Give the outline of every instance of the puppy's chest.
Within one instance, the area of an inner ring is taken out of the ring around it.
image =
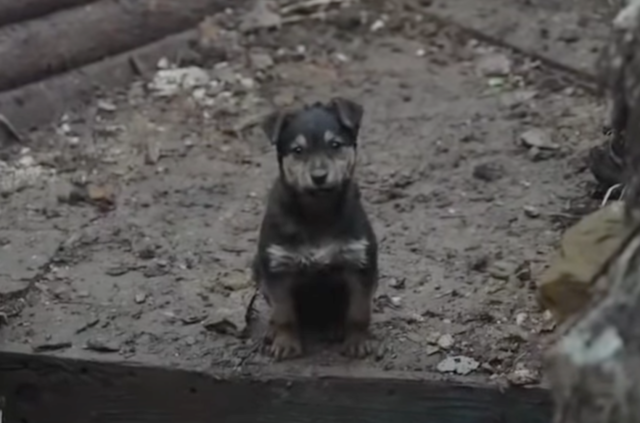
[[[287,272],[318,271],[336,269],[364,269],[370,266],[369,252],[370,242],[364,237],[355,237],[351,238],[322,238],[292,243],[272,243],[267,246],[266,251],[269,269],[273,272]]]

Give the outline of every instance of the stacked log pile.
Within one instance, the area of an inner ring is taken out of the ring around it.
[[[225,0],[0,0],[0,112],[19,130],[23,131],[51,120],[65,109],[93,95],[97,85],[114,86],[129,82],[136,70],[131,67],[132,56],[136,63],[155,62],[169,51],[184,48],[189,40],[185,33],[209,15],[220,12],[230,6],[239,7],[242,1]]]

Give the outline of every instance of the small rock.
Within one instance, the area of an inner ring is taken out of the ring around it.
[[[230,320],[226,318],[219,318],[206,321],[203,325],[207,330],[215,332],[219,334],[232,336],[237,337],[241,337],[241,330],[235,323]]]
[[[112,342],[99,339],[94,339],[92,340],[88,340],[85,346],[85,349],[101,353],[112,353],[119,352],[121,348],[119,344]]]
[[[507,376],[507,380],[514,385],[519,386],[525,385],[534,384],[538,382],[538,376],[537,372],[527,368],[523,363],[517,363],[514,370]]]
[[[518,313],[516,316],[516,323],[518,326],[522,326],[528,317],[526,313]]]
[[[226,289],[233,291],[238,291],[244,289],[248,287],[252,284],[252,279],[248,273],[239,271],[235,271],[223,277],[221,281],[221,285]]]
[[[558,36],[558,40],[564,42],[568,44],[572,44],[578,42],[580,39],[580,37],[578,29],[574,27],[564,27]]]
[[[526,216],[530,218],[536,218],[540,216],[540,211],[536,208],[532,206],[525,206],[523,209]]]
[[[510,263],[503,261],[498,261],[493,263],[491,267],[488,270],[489,274],[493,277],[497,279],[503,280],[507,280],[515,273],[516,267]]]
[[[489,54],[481,58],[477,63],[476,68],[479,74],[486,77],[495,77],[508,75],[511,71],[511,60],[506,55],[499,53]]]
[[[467,375],[479,368],[479,363],[474,359],[469,357],[463,356],[454,356],[452,357],[448,357],[441,361],[437,366],[437,370],[443,373],[455,373],[461,375]]]
[[[192,314],[190,315],[184,316],[180,318],[180,319],[185,326],[194,324],[202,322],[207,319],[207,315],[205,314]]]
[[[274,61],[272,57],[268,54],[264,53],[252,53],[249,57],[251,65],[254,69],[259,70],[266,70],[274,66]]]
[[[114,277],[118,277],[124,275],[128,273],[132,270],[130,266],[121,264],[110,268],[105,271],[106,275]]]
[[[114,112],[118,109],[117,108],[115,104],[109,101],[105,100],[100,100],[97,102],[97,106],[98,110],[106,112]]]
[[[282,25],[282,16],[273,10],[278,8],[277,6],[268,1],[257,1],[252,9],[248,12],[244,14],[240,26],[240,32],[249,32],[261,29],[277,28]]]
[[[147,296],[145,293],[139,293],[135,295],[134,301],[138,304],[142,304],[146,302]]]
[[[19,159],[17,163],[19,167],[26,168],[32,167],[36,165],[36,161],[33,157],[29,155],[25,155]]]
[[[437,344],[440,348],[444,349],[448,349],[452,347],[454,343],[454,339],[452,335],[448,334],[444,334],[438,339]]]
[[[95,185],[91,184],[86,187],[87,197],[88,201],[100,209],[106,211],[112,209],[115,205],[116,201],[115,196],[115,191],[113,187],[109,185]]]
[[[169,97],[177,94],[180,90],[187,89],[191,89],[208,85],[210,81],[210,76],[204,69],[193,66],[173,69],[162,69],[157,72],[148,87],[159,97]]]
[[[154,165],[160,160],[161,152],[160,146],[159,142],[155,139],[150,138],[146,140],[145,145],[144,158],[145,164],[150,165]]]
[[[490,162],[488,163],[480,164],[474,167],[472,174],[474,178],[487,182],[493,182],[498,180],[502,178],[505,174],[505,170],[503,166],[498,163]]]
[[[405,280],[403,279],[395,278],[391,278],[389,281],[389,285],[391,288],[398,289],[403,289],[405,286]]]
[[[559,145],[553,142],[551,136],[547,131],[537,128],[533,128],[521,134],[519,138],[521,143],[528,148],[534,148],[551,150],[555,150],[559,149]]]
[[[439,352],[440,350],[440,348],[436,346],[432,346],[430,345],[426,347],[425,352],[427,356],[430,356],[435,354]]]
[[[385,27],[385,23],[384,20],[380,19],[378,19],[371,25],[370,30],[372,32],[376,32],[384,28]]]

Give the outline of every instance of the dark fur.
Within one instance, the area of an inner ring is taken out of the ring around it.
[[[265,132],[276,147],[279,166],[279,175],[271,189],[266,210],[261,227],[258,248],[253,267],[254,275],[272,308],[270,324],[272,342],[271,353],[278,358],[292,357],[301,353],[300,328],[312,324],[328,324],[337,332],[345,332],[345,353],[354,356],[364,356],[370,349],[367,338],[371,314],[371,300],[377,286],[378,270],[376,237],[361,203],[359,189],[353,177],[362,108],[349,100],[334,99],[328,104],[317,103],[295,112],[274,113],[264,123]],[[322,183],[317,182],[316,174],[325,174]],[[296,151],[292,149],[301,145],[305,148]]]

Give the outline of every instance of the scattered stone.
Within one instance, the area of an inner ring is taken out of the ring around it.
[[[438,339],[437,344],[440,348],[444,349],[448,349],[452,347],[454,343],[454,339],[452,335],[448,334],[444,334]]]
[[[528,317],[526,313],[518,313],[516,316],[516,323],[518,326],[522,326],[527,319]]]
[[[156,277],[163,276],[169,273],[169,269],[164,262],[155,262],[146,267],[145,267],[142,273],[147,278],[152,278]]]
[[[202,324],[207,330],[215,332],[222,335],[228,335],[236,337],[242,337],[242,330],[237,324],[226,318],[217,318],[215,319],[208,320]]]
[[[528,368],[522,363],[517,363],[514,370],[507,376],[508,381],[512,384],[517,386],[528,385],[537,383],[539,378],[537,372],[534,371]]]
[[[148,138],[145,143],[144,160],[146,165],[153,165],[157,163],[160,159],[161,155],[160,143],[156,139]]]
[[[116,111],[117,109],[116,105],[113,103],[109,101],[105,100],[98,100],[97,105],[98,110],[111,113]]]
[[[631,228],[624,216],[624,204],[620,201],[612,201],[604,207],[600,208],[583,218],[564,233],[560,242],[560,247],[548,267],[536,281],[538,292],[538,300],[544,308],[551,311],[557,322],[562,322],[570,316],[582,311],[602,290],[609,287],[597,287],[594,283],[594,277],[624,242],[630,234]]]
[[[403,289],[405,286],[405,280],[401,278],[391,278],[389,281],[389,285],[391,288],[398,289]]]
[[[488,54],[480,58],[477,63],[476,68],[477,72],[482,76],[487,77],[494,77],[507,76],[511,71],[512,64],[510,59],[505,55],[501,53],[494,53],[492,54]]]
[[[122,276],[128,273],[132,270],[131,266],[125,264],[121,264],[110,268],[105,271],[105,274],[109,276],[116,277]]]
[[[491,276],[497,279],[502,280],[507,280],[515,273],[516,267],[512,264],[508,262],[502,261],[496,261],[489,267],[488,271]]]
[[[175,95],[182,90],[187,90],[208,85],[210,81],[210,76],[204,69],[193,66],[188,67],[171,69],[161,69],[155,75],[153,79],[149,84],[149,88],[159,97],[170,97]]]
[[[190,315],[184,316],[180,318],[180,319],[185,326],[194,324],[202,322],[207,319],[207,314],[192,314]]]
[[[274,3],[267,1],[257,1],[249,12],[245,13],[240,24],[240,31],[245,33],[255,31],[261,29],[279,28],[282,24],[282,18],[279,13],[275,12],[277,5]]]
[[[526,216],[530,218],[537,218],[540,216],[540,212],[536,207],[530,206],[525,206],[523,209]]]
[[[235,271],[228,274],[221,278],[221,285],[226,289],[232,291],[237,291],[248,288],[252,283],[251,275],[246,272],[239,271]]]
[[[266,70],[274,66],[274,60],[269,54],[265,53],[251,53],[249,57],[252,68],[256,70]]]
[[[115,191],[113,187],[109,185],[97,185],[91,184],[87,186],[87,197],[88,201],[102,211],[107,211],[112,209],[115,207],[116,199]]]
[[[480,164],[475,166],[472,174],[474,178],[481,180],[485,182],[492,182],[496,181],[500,179],[504,176],[505,172],[504,168],[501,164],[492,162]]]
[[[528,148],[537,148],[541,150],[545,149],[548,150],[556,150],[560,148],[560,146],[552,141],[551,135],[547,131],[537,128],[533,128],[521,134],[519,138],[521,143]]]
[[[134,299],[135,303],[140,304],[141,304],[145,303],[147,299],[147,295],[144,293],[140,293],[136,294]]]
[[[444,373],[455,373],[461,375],[467,375],[479,368],[479,363],[474,359],[470,357],[462,356],[451,356],[453,357],[448,357],[441,361],[437,366],[437,371]]]
[[[35,185],[41,180],[53,176],[55,171],[36,165],[26,167],[18,163],[14,166],[10,165],[4,161],[0,161],[0,196],[7,196],[20,191],[28,187]]]
[[[379,31],[385,27],[386,26],[385,21],[381,19],[376,19],[378,20],[374,21],[370,28],[371,33],[372,32],[376,32]]]
[[[436,346],[429,345],[428,347],[427,345],[425,352],[427,356],[430,356],[435,354],[439,352],[440,350],[440,348]]]
[[[115,353],[120,351],[121,347],[120,345],[114,342],[97,339],[88,340],[85,346],[85,349],[101,353]]]
[[[43,352],[47,352],[58,351],[72,347],[72,343],[68,341],[50,341],[34,345],[33,344],[32,351],[38,353]]]

